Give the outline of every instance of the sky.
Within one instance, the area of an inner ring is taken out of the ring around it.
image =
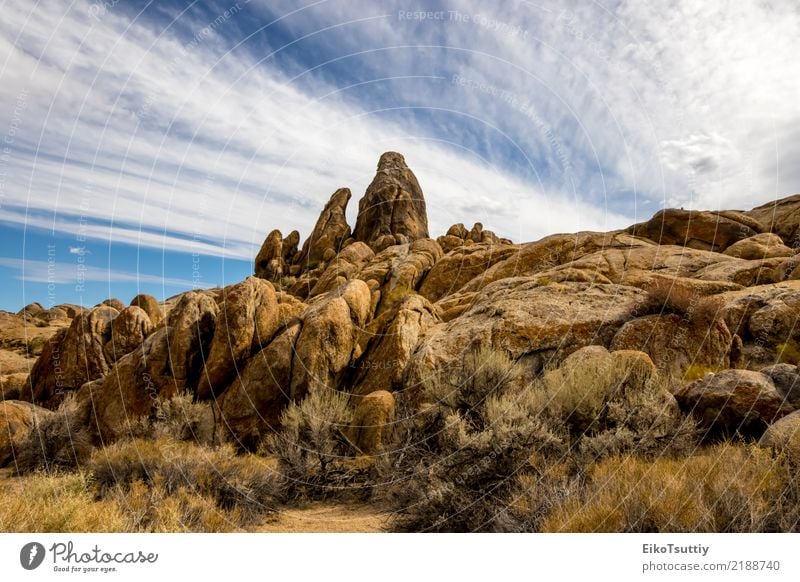
[[[535,240],[550,233],[621,228],[648,218],[662,207],[746,209],[800,191],[800,5],[795,0],[722,2],[641,2],[541,1],[472,2],[246,1],[11,0],[2,3],[0,27],[0,309],[16,311],[29,302],[95,304],[110,296],[127,301],[142,291],[162,299],[188,289],[228,285],[252,274],[252,259],[273,227],[307,236],[328,197],[339,187],[351,187],[350,225],[382,151],[401,151],[425,191],[431,236],[443,234],[451,224],[477,222],[516,242]]]

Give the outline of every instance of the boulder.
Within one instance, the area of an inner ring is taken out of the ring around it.
[[[256,256],[254,263],[254,273],[256,277],[269,280],[278,280],[285,274],[287,274],[284,259],[283,240],[282,233],[276,229],[269,233]]]
[[[794,255],[794,251],[785,245],[780,237],[773,233],[762,233],[739,241],[733,244],[724,251],[724,254],[734,257],[749,260],[758,260],[767,258],[788,257]]]
[[[460,246],[449,252],[436,262],[425,277],[418,292],[429,300],[434,302],[457,291],[467,283],[478,278],[495,264],[506,259],[519,250],[519,246],[510,245],[487,244],[477,244],[468,246]]]
[[[768,427],[759,441],[760,446],[774,449],[785,454],[792,463],[796,466],[800,463],[800,409],[780,419]]]
[[[753,236],[761,232],[749,217],[732,212],[723,213],[677,209],[665,209],[658,212],[648,221],[631,226],[626,230],[629,234],[650,239],[658,244],[683,246],[694,249],[721,252],[736,242]]]
[[[153,330],[153,325],[147,313],[139,307],[133,306],[123,309],[113,320],[111,326],[111,337],[104,347],[104,352],[108,363],[112,364],[125,354],[129,353],[139,346],[142,342]]]
[[[296,401],[317,390],[326,389],[338,389],[340,382],[350,363],[361,354],[356,353],[358,333],[366,324],[369,316],[371,297],[369,288],[365,282],[356,279],[337,289],[315,299],[304,316],[302,328],[298,337],[292,365],[291,398]]]
[[[302,249],[295,259],[295,263],[304,268],[313,268],[324,260],[329,260],[342,250],[344,241],[350,237],[351,231],[346,218],[346,208],[352,194],[348,188],[340,188],[334,192],[321,213],[310,235],[303,245]]]
[[[269,281],[249,276],[245,281],[225,288],[220,312],[217,318],[213,337],[197,390],[197,398],[206,399],[221,394],[232,380],[239,366],[255,351],[268,344],[280,326],[278,305],[275,289]]]
[[[789,248],[796,249],[800,247],[800,234],[797,229],[800,225],[800,194],[791,196],[776,200],[752,209],[745,214],[764,225],[764,230],[778,235]]]
[[[313,286],[307,296],[312,297],[326,293],[357,277],[361,271],[375,256],[371,248],[362,242],[357,242],[350,245],[341,252],[337,256],[328,266]],[[297,294],[293,288],[293,294]]]
[[[669,313],[661,315],[650,315],[634,319],[624,324],[614,337],[610,347],[614,350],[635,350],[647,353],[661,372],[669,376],[683,377],[691,366],[695,371],[699,368],[714,370],[731,365],[730,357],[733,344],[733,336],[724,321],[719,319],[713,321],[697,320],[678,314]]]
[[[485,287],[480,293],[464,297],[468,305],[463,313],[448,322],[431,326],[421,337],[406,369],[405,387],[415,390],[429,377],[459,361],[468,350],[480,347],[502,348],[513,360],[523,359],[525,369],[533,376],[542,371],[546,365],[555,364],[577,348],[592,344],[609,345],[616,332],[629,320],[631,311],[644,294],[636,288],[616,285],[594,285],[585,283],[543,284],[534,277],[501,279]]]
[[[30,394],[30,389],[28,385],[29,374],[26,372],[14,372],[16,373],[5,374],[0,377],[0,400],[20,400],[21,394]]]
[[[111,338],[112,321],[119,313],[116,309],[103,305],[82,313],[75,317],[68,328],[62,328],[49,340],[32,369],[30,378],[33,402],[52,409],[58,406],[67,392],[78,390],[84,383],[105,376],[110,368],[103,349]]]
[[[694,415],[708,437],[732,437],[737,434],[750,437],[761,437],[768,425],[792,412],[793,408],[785,402],[770,379],[762,373],[745,370],[726,370],[715,374],[710,374],[690,384],[678,391],[676,397],[683,411]]]
[[[382,314],[370,323],[361,336],[363,356],[352,364],[353,370],[352,388],[353,393],[362,395],[381,390],[393,391],[402,389],[404,372],[419,339],[424,332],[439,321],[433,306],[421,296],[413,295],[407,297],[393,309]]]
[[[154,328],[159,327],[163,322],[165,318],[164,313],[157,299],[151,295],[145,294],[140,294],[132,299],[130,305],[138,307],[145,311],[149,318]]]
[[[30,434],[38,420],[54,413],[30,403],[11,400],[0,401],[0,467],[6,466],[15,459],[19,451],[19,447]]]
[[[395,412],[395,398],[391,393],[385,390],[374,391],[359,399],[355,409],[352,422],[348,430],[348,438],[361,453],[368,455],[378,454],[382,451],[393,421]]]
[[[773,383],[776,389],[781,396],[788,404],[796,409],[800,409],[800,371],[796,365],[781,363],[761,369],[761,373],[768,377]]]
[[[292,366],[295,350],[295,344],[300,333],[301,325],[297,320],[281,332],[269,345],[249,359],[241,372],[221,397],[220,408],[224,425],[240,448],[247,450],[255,450],[263,437],[280,430],[281,413],[290,400],[289,388],[291,384]]]
[[[110,298],[103,301],[100,305],[105,305],[111,307],[120,313],[125,307],[124,303],[118,299],[114,298]]]
[[[374,248],[378,246],[385,248],[387,240],[379,241],[383,237],[392,237],[395,245],[428,237],[428,229],[426,207],[423,193],[414,174],[408,167],[403,156],[395,152],[386,152],[380,157],[376,175],[359,204],[359,211],[353,237],[357,241],[365,242]]]
[[[182,295],[175,307],[170,311],[167,321],[167,334],[162,336],[152,347],[156,353],[155,358],[160,365],[161,361],[168,362],[167,375],[173,393],[188,391],[195,392],[204,366],[205,359],[209,352],[210,344],[214,334],[219,307],[212,297],[207,293],[192,291]],[[149,350],[144,350],[145,359]]]

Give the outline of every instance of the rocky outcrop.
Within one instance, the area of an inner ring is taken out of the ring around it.
[[[352,364],[353,370],[352,393],[364,395],[379,390],[393,391],[402,389],[405,369],[422,334],[439,321],[435,309],[429,302],[419,295],[409,295],[393,309],[382,314],[370,323],[361,334],[360,345],[363,356]]]
[[[800,371],[796,365],[781,363],[761,369],[761,373],[768,377],[773,383],[777,391],[785,402],[796,409],[800,409]]]
[[[768,427],[759,441],[760,446],[773,449],[786,455],[795,466],[800,462],[800,409],[780,419]]]
[[[298,400],[316,390],[337,388],[350,363],[359,357],[357,340],[359,332],[366,324],[370,313],[371,299],[369,287],[362,281],[356,279],[339,288],[315,299],[303,317],[303,324],[295,345],[290,395],[293,400]]]
[[[647,353],[656,365],[663,373],[680,378],[692,367],[714,370],[730,366],[733,336],[723,320],[717,319],[711,322],[689,318],[685,316],[670,313],[662,315],[650,315],[632,320],[625,324],[614,337],[611,346],[611,350],[637,350]]]
[[[346,208],[351,196],[349,188],[342,188],[335,191],[321,213],[311,233],[304,243],[302,249],[295,259],[295,263],[299,265],[302,269],[313,268],[323,261],[328,261],[342,250],[344,242],[350,237],[351,231],[346,219]]]
[[[111,307],[119,312],[121,312],[125,307],[124,303],[118,299],[114,298],[110,298],[103,301],[100,305],[105,305]]]
[[[112,364],[124,355],[132,351],[141,344],[144,340],[153,330],[153,325],[147,313],[139,307],[133,306],[124,309],[112,320],[110,338],[103,348],[107,363]]]
[[[629,227],[626,231],[633,235],[646,238],[663,245],[677,245],[695,249],[722,252],[733,244],[763,232],[764,228],[749,216],[731,211],[726,213],[677,209],[666,209],[658,212],[649,220]]]
[[[263,437],[277,432],[280,428],[281,413],[290,400],[289,388],[291,384],[296,341],[300,333],[301,325],[299,321],[288,326],[265,348],[248,360],[242,371],[222,396],[220,406],[223,424],[239,447],[246,450],[254,450]]]
[[[395,410],[395,398],[389,391],[379,390],[370,393],[359,399],[354,411],[353,420],[347,431],[349,439],[359,452],[368,455],[374,455],[382,451],[394,418]]]
[[[111,340],[112,321],[119,313],[116,309],[106,306],[99,306],[76,316],[69,327],[59,332],[49,340],[31,372],[32,395],[20,395],[26,400],[31,397],[34,403],[50,408],[56,408],[67,392],[78,390],[86,382],[105,376],[110,368],[103,348]]]
[[[746,370],[725,370],[715,374],[711,374],[688,385],[675,395],[683,411],[693,414],[709,437],[731,437],[737,434],[753,437],[760,437],[768,425],[792,412],[793,408],[785,402],[770,379],[762,373]]]
[[[47,410],[29,403],[11,400],[0,401],[0,468],[13,462],[19,452],[19,447],[29,436],[37,421],[53,413]]]
[[[744,214],[764,225],[765,231],[777,234],[783,241],[785,245],[793,249],[800,248],[800,234],[798,230],[800,226],[800,194],[791,196],[776,200],[757,207]]]
[[[345,248],[327,267],[317,281],[313,281],[307,294],[303,295],[301,289],[292,289],[302,296],[308,296],[313,297],[330,291],[356,278],[364,267],[376,256],[366,243],[357,242]]]
[[[380,157],[376,175],[359,204],[359,213],[353,234],[354,240],[364,242],[377,251],[395,244],[402,244],[423,238],[428,238],[428,229],[426,207],[423,193],[414,174],[408,167],[403,156],[395,152],[386,152]]]
[[[141,308],[148,316],[154,328],[159,327],[163,322],[165,318],[164,313],[158,301],[152,295],[144,294],[140,294],[132,299],[130,305]]]
[[[277,331],[280,325],[278,303],[274,288],[270,282],[254,277],[250,277],[241,283],[225,288],[219,314],[216,320],[215,329],[197,389],[197,398],[208,399],[221,394],[232,380],[239,365],[254,352],[267,345]]]
[[[794,251],[785,245],[780,237],[773,233],[762,233],[751,237],[738,241],[727,248],[723,253],[727,255],[748,260],[756,260],[773,258],[778,257],[789,257],[794,255]]]

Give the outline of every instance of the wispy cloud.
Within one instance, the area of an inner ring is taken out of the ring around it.
[[[101,11],[85,0],[70,4],[45,0],[33,7],[20,0],[5,4],[0,35],[0,132],[14,128],[5,163],[0,220],[137,245],[250,260],[271,228],[309,230],[328,195],[339,186],[350,186],[358,197],[372,178],[377,155],[388,149],[402,150],[426,191],[432,231],[440,234],[452,223],[478,220],[515,240],[530,240],[554,231],[618,228],[652,213],[659,203],[686,206],[745,206],[800,190],[798,133],[800,81],[792,68],[800,48],[800,15],[792,4],[746,1],[722,9],[682,0],[668,10],[644,3],[510,3],[497,7],[467,0],[445,6],[441,20],[421,21],[399,17],[406,3],[323,2],[299,11],[293,2],[244,3],[231,18],[218,18],[235,3],[218,3],[202,16],[190,10],[156,24],[121,4]]]
[[[26,282],[57,284],[76,284],[80,282],[132,283],[161,285],[168,287],[192,288],[194,282],[189,280],[139,273],[100,268],[95,266],[57,261],[47,261],[4,257],[0,257],[0,266],[17,271],[16,278]]]

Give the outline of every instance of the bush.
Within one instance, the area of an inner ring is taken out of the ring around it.
[[[77,401],[71,393],[53,414],[38,418],[30,434],[19,446],[15,465],[17,473],[27,473],[41,470],[47,472],[77,468],[89,458],[93,449],[91,437],[87,430],[86,410]]]
[[[260,454],[277,458],[279,469],[286,481],[287,494],[290,499],[320,499],[357,487],[362,471],[347,462],[346,456],[354,451],[345,435],[345,429],[351,424],[353,411],[349,405],[349,395],[333,390],[322,389],[311,393],[298,403],[290,403],[283,413],[281,423],[282,429],[279,433],[269,435],[260,448]]]
[[[571,499],[555,508],[544,523],[543,530],[553,532],[748,532],[798,531],[800,481],[781,457],[773,458],[768,451],[751,446],[720,444],[700,455],[681,459],[665,458],[646,460],[635,457],[614,457],[601,462],[590,470],[589,483],[580,497]]]
[[[206,402],[196,402],[190,392],[183,392],[168,398],[160,398],[156,401],[153,416],[145,416],[132,420],[126,420],[124,427],[119,432],[123,439],[171,439],[181,441],[191,441],[203,445],[219,445],[219,436],[217,430],[217,424],[212,403]]]
[[[646,293],[645,297],[635,305],[633,315],[637,317],[653,314],[674,314],[684,317],[687,321],[701,323],[712,323],[718,316],[720,307],[715,298],[702,296],[686,284],[673,279],[663,278],[657,278],[648,283],[644,289]]]
[[[218,509],[234,513],[236,525],[244,527],[276,511],[282,494],[282,481],[274,466],[267,460],[254,455],[237,456],[232,447],[226,446],[215,449],[161,438],[157,440],[137,440],[119,442],[97,452],[88,465],[99,499],[110,497],[121,501],[133,490],[134,499],[143,499],[142,486],[149,488],[147,499],[171,499],[170,503],[179,503],[179,507],[192,509],[185,500],[192,495],[205,499],[204,504],[213,503]],[[155,522],[144,520],[145,527]]]

